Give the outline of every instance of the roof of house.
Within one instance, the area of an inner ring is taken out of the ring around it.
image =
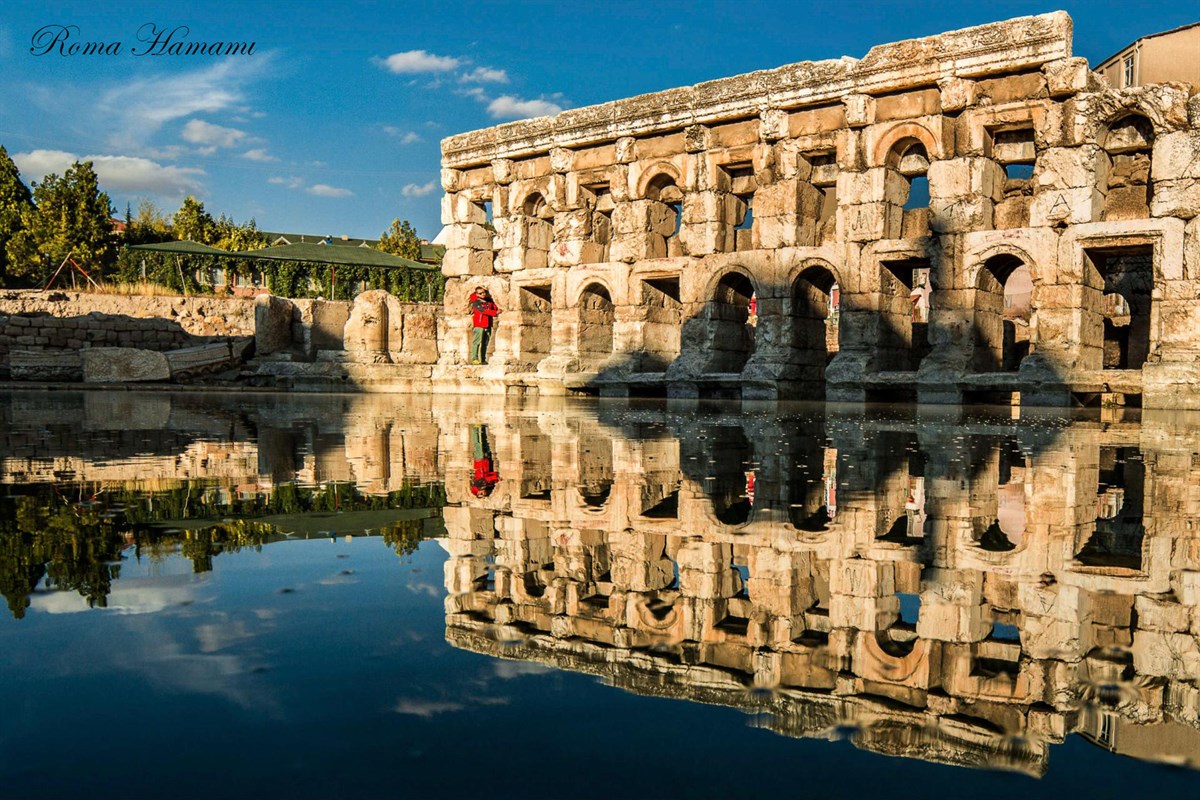
[[[1107,58],[1099,62],[1094,69],[1098,70],[1116,59],[1131,47],[1140,42],[1146,40],[1174,34],[1195,27],[1200,26],[1200,21],[1187,24],[1165,31],[1149,34],[1136,38],[1120,48],[1114,53]]]
[[[446,250],[444,245],[439,244],[421,243],[421,251],[420,260],[424,262],[435,263],[439,263],[444,255]]]
[[[261,231],[271,245],[282,244],[296,244],[305,243],[360,247],[375,247],[379,244],[377,239],[368,239],[344,236],[322,235]]]

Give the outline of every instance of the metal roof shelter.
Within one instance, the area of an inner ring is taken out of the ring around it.
[[[234,254],[224,250],[188,240],[135,245],[128,245],[129,249],[163,252],[185,255],[228,256]]]
[[[367,247],[342,247],[308,243],[294,243],[296,244],[279,245],[259,250],[230,253],[233,257],[283,261],[320,263],[338,266],[354,266],[396,268],[403,268],[428,272],[441,272],[439,267],[414,261]]]
[[[179,255],[192,255],[294,262],[305,262],[337,266],[354,266],[392,268],[403,268],[426,272],[440,272],[440,268],[433,265],[417,262],[367,247],[331,246],[313,243],[297,243],[246,251],[228,251],[186,240],[150,244],[130,245],[129,249],[171,253]]]

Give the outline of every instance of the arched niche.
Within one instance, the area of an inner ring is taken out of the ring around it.
[[[614,333],[615,307],[609,290],[602,284],[595,282],[586,285],[580,294],[577,306],[578,317],[577,342],[577,353],[582,368],[586,370],[599,368],[610,359],[614,350]]]
[[[978,270],[975,289],[975,348],[973,366],[977,372],[1011,372],[1017,370],[1021,362],[1032,350],[1031,332],[1033,280],[1030,268],[1019,256],[1009,253],[999,253],[988,258]]]
[[[740,373],[754,352],[755,344],[755,327],[750,324],[751,301],[756,295],[754,284],[747,275],[739,271],[730,271],[721,276],[714,287],[705,314],[709,329],[708,339],[710,354],[707,371],[719,373]]]
[[[834,273],[824,265],[814,264],[804,268],[793,282],[790,293],[789,320],[790,363],[796,370],[801,396],[814,399],[824,397],[825,368],[839,348],[840,291]]]

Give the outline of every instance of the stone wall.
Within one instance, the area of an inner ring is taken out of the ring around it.
[[[1200,765],[1200,543],[1191,521],[1200,509],[1200,469],[1193,426],[1174,412],[1145,411],[1137,424],[1118,412],[1046,431],[980,415],[961,425],[942,417],[878,420],[852,415],[780,420],[751,414],[696,410],[668,413],[622,404],[601,407],[599,425],[580,412],[481,407],[464,422],[459,410],[440,414],[448,539],[445,572],[447,641],[470,650],[591,674],[627,691],[729,705],[756,714],[756,724],[789,736],[827,738],[852,727],[855,747],[945,763],[1044,773],[1055,745],[1076,731],[1106,749],[1168,763]],[[495,478],[479,483],[481,449]]]
[[[119,347],[164,352],[254,334],[254,304],[252,299],[163,296],[130,296],[58,291],[0,291],[0,376],[8,377],[9,351],[16,349],[78,352],[86,349]]]
[[[952,403],[975,397],[1062,405],[1075,399],[1200,408],[1200,99],[1181,83],[1114,89],[1071,52],[1071,19],[1057,11],[872,48],[864,58],[806,62],[452,136],[442,141],[447,329],[442,340],[441,371],[480,391],[581,386],[610,395],[653,390],[684,397],[729,391],[749,397],[801,397],[852,400],[913,398]],[[469,320],[461,311],[474,286],[485,285],[503,310],[486,366],[468,365]],[[1120,261],[1150,262],[1150,286],[1120,280]],[[1024,318],[1007,321],[1002,311],[1019,284],[1024,294],[1033,293]],[[598,295],[612,302],[612,321],[593,319]]]

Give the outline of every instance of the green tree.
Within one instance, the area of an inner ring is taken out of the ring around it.
[[[421,252],[421,244],[414,227],[406,219],[402,222],[398,219],[394,219],[389,229],[380,236],[378,249],[413,261],[419,260]]]
[[[179,240],[187,240],[203,244],[213,245],[220,234],[217,223],[209,213],[205,211],[204,204],[189,194],[185,199],[179,211],[174,215],[172,228],[175,238]]]
[[[171,239],[171,221],[162,210],[153,202],[148,199],[143,198],[139,203],[136,215],[132,216],[127,227],[126,240],[130,239],[131,235],[139,238],[135,243],[145,243],[167,241]]]
[[[239,225],[222,216],[217,225],[219,236],[214,246],[233,252],[239,252],[260,249],[267,246],[266,236],[257,228],[255,220],[251,219],[245,224]]]
[[[4,147],[0,145],[0,286],[4,286],[6,276],[9,272],[7,252],[7,245],[24,229],[25,221],[33,210],[32,196],[30,191],[20,179],[19,171]]]
[[[50,173],[40,184],[35,182],[32,197],[34,208],[26,210],[24,228],[10,240],[7,248],[11,273],[29,277],[38,275],[44,264],[43,253],[54,267],[70,256],[96,278],[101,278],[114,262],[116,253],[111,221],[113,211],[108,195],[100,190],[91,161],[75,162],[61,177]]]

